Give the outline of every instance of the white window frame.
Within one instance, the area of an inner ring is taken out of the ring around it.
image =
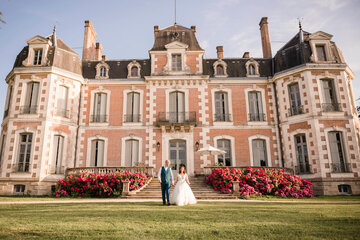
[[[259,63],[255,60],[253,58],[249,58],[251,59],[249,60],[245,63],[246,73],[246,77],[260,77],[259,70]],[[255,67],[255,74],[251,75],[249,72],[249,66],[252,65]]]
[[[110,118],[109,114],[110,112],[110,99],[111,91],[107,89],[99,88],[98,89],[92,90],[91,93],[90,113],[89,116],[89,126],[108,126],[110,121],[109,122]],[[91,122],[91,115],[94,115],[95,94],[97,94],[98,93],[103,93],[107,94],[106,111],[106,115],[107,117],[106,122]]]
[[[212,102],[212,113],[213,125],[216,126],[233,125],[234,118],[233,114],[232,101],[232,90],[229,88],[213,88],[212,90],[211,88]],[[230,120],[232,121],[224,122],[219,122],[215,121],[215,115],[216,111],[215,106],[215,93],[218,92],[223,92],[227,93],[228,99],[228,109],[230,116]]]
[[[60,118],[63,119],[70,119],[70,103],[69,98],[70,100],[71,91],[72,87],[70,85],[63,83],[56,85],[56,87],[55,106],[56,107],[55,112],[55,116]],[[58,91],[60,87],[64,87],[67,88],[67,94],[66,105],[66,109],[62,109],[69,112],[67,116],[67,117],[60,115],[59,116],[56,112],[58,107],[57,104],[58,103],[57,101]]]
[[[102,61],[98,63],[95,68],[96,68],[96,74],[95,79],[108,79],[109,77],[109,72],[110,68],[108,64],[104,61]],[[100,71],[103,66],[106,69],[105,74],[106,74],[105,76],[101,76],[101,75]]]
[[[128,75],[127,78],[133,78],[138,79],[136,78],[141,78],[140,72],[141,68],[141,65],[135,60],[134,60],[128,64],[127,67],[128,71]],[[133,67],[137,67],[138,68],[137,72],[137,76],[133,76],[131,75],[132,69]]]
[[[268,165],[267,167],[272,167],[272,163],[270,147],[270,137],[264,135],[258,134],[256,135],[250,136],[248,139],[250,158],[250,165],[251,167],[254,166],[253,152],[252,145],[252,141],[257,139],[264,140],[265,140],[266,144],[267,157]]]
[[[125,166],[125,159],[126,149],[125,151],[126,145],[126,141],[129,140],[135,140],[139,141],[139,156],[138,163],[143,163],[142,160],[142,138],[137,136],[126,136],[121,139],[121,166]]]
[[[123,91],[123,125],[126,126],[140,126],[142,125],[143,115],[143,99],[144,91],[141,89],[128,89]],[[126,122],[124,121],[124,117],[127,112],[127,94],[132,92],[139,93],[140,95],[139,101],[140,101],[139,111],[140,117],[139,122]]]
[[[311,131],[312,130],[304,129],[296,129],[296,130],[290,133],[290,141],[292,157],[292,162],[293,166],[297,166],[298,164],[296,156],[297,156],[295,140],[295,136],[303,134],[305,135],[307,148],[308,153],[308,157],[310,168],[311,171],[313,166],[312,161],[310,147],[309,143],[311,138],[310,138],[309,134]],[[301,175],[305,175],[307,174],[303,174]],[[290,155],[289,158],[290,160]],[[285,143],[284,145],[286,145]],[[312,173],[311,175],[313,175]]]
[[[48,162],[48,170],[49,174],[54,174],[56,173],[51,173],[52,171],[51,167],[53,166],[56,167],[55,163],[53,163],[53,155],[55,154],[53,150],[54,150],[54,140],[55,136],[59,136],[63,137],[63,147],[64,153],[63,151],[61,162],[64,169],[64,173],[61,174],[57,173],[57,175],[63,175],[65,172],[67,166],[67,162],[66,161],[67,157],[66,157],[68,154],[66,150],[68,146],[67,144],[68,142],[68,135],[65,133],[61,131],[59,131],[52,133],[52,134],[50,146],[50,151],[51,161]]]
[[[92,141],[95,140],[100,140],[104,141],[104,156],[103,167],[107,167],[107,161],[108,143],[108,138],[104,136],[98,135],[94,135],[96,136],[89,137],[87,140],[87,152],[86,163],[86,167],[90,167],[91,159],[91,151]]]
[[[214,73],[214,77],[228,77],[227,70],[227,63],[221,59],[218,59],[218,60],[214,62],[213,67]],[[223,68],[224,72],[224,74],[221,74],[223,75],[217,73],[217,66],[219,66],[220,64]]]
[[[189,89],[167,89],[165,90],[166,98],[166,112],[170,112],[170,94],[173,92],[180,92],[184,93],[185,103],[185,112],[189,112]]]
[[[30,118],[39,117],[40,115],[39,111],[40,107],[41,94],[42,90],[42,81],[40,81],[28,79],[28,80],[23,81],[22,89],[25,89],[25,91],[21,91],[20,104],[20,106],[25,106],[26,102],[25,103],[29,84],[35,82],[33,83],[38,83],[39,85],[37,104],[36,113],[30,114],[23,114],[21,111],[21,109],[17,110],[19,111],[19,116],[21,116],[21,118]]]
[[[331,52],[330,47],[330,41],[328,40],[310,40],[310,46],[313,54],[313,58],[316,63],[329,63],[334,62],[333,60],[334,58]],[[318,58],[317,53],[316,46],[324,46],[326,57],[327,60],[325,61],[319,61]]]
[[[227,135],[218,135],[213,137],[213,143],[216,148],[218,147],[217,145],[217,141],[222,139],[229,140],[230,140],[231,146],[231,165],[232,167],[236,167],[236,158],[235,151],[235,138],[233,136]],[[215,155],[215,163],[218,164],[218,157],[219,156]]]
[[[268,125],[268,118],[266,106],[265,95],[265,90],[264,88],[256,87],[254,88],[247,88],[244,90],[245,92],[246,107],[247,119],[247,124],[250,125]],[[250,121],[249,116],[250,112],[249,103],[249,92],[259,92],[261,93],[262,107],[263,113],[265,116],[265,120],[263,121]]]

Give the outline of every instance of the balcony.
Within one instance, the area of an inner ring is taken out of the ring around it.
[[[29,172],[30,163],[19,162],[19,163],[13,165],[13,171],[16,172]]]
[[[143,166],[145,167],[87,167],[71,168],[67,168],[66,171],[65,175],[67,176],[71,175],[78,176],[82,174],[83,173],[106,174],[120,172],[126,172],[135,173],[140,172],[145,174],[149,177],[152,177],[156,175],[155,170],[153,167],[149,167]]]
[[[20,108],[20,112],[23,114],[36,114],[37,110],[37,106],[35,105],[33,106],[21,106]]]
[[[104,123],[108,122],[108,115],[91,115],[90,118],[90,122],[93,123]]]
[[[249,121],[254,122],[260,122],[265,121],[265,114],[263,113],[250,113],[248,114],[249,118]]]
[[[232,121],[231,116],[231,114],[220,114],[216,113],[215,115],[214,113],[214,121],[217,122],[230,122]]]
[[[56,115],[59,116],[66,118],[69,118],[70,116],[70,111],[65,109],[56,109]]]
[[[341,106],[341,104],[339,103],[323,103],[322,106],[322,111],[325,112],[337,112],[342,111]]]
[[[196,112],[194,111],[191,112],[160,112],[159,111],[157,124],[160,126],[169,125],[179,125],[177,126],[186,125],[196,125]]]
[[[351,171],[351,165],[347,163],[331,163],[331,171],[334,173],[350,173]]]
[[[296,106],[290,106],[288,110],[289,112],[289,116],[293,116],[301,114],[305,113],[304,112],[303,105],[300,105]]]
[[[135,123],[140,122],[141,115],[139,114],[125,114],[124,117],[124,122],[129,123]]]
[[[301,163],[303,164],[299,164],[298,166],[295,166],[295,174],[312,174],[312,172],[309,164],[307,163]]]

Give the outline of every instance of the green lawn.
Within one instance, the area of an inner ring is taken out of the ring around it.
[[[117,239],[156,239],[160,240],[165,239],[360,239],[360,204],[300,204],[279,203],[223,202],[202,202],[196,205],[183,207],[169,206],[163,206],[158,203],[150,202],[148,203],[84,203],[70,204],[66,203],[60,204],[0,205],[0,239]]]

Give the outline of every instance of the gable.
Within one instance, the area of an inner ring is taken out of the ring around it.
[[[165,46],[166,49],[184,49],[188,48],[188,45],[180,42],[179,41],[176,41],[172,42],[166,45]]]
[[[326,33],[322,31],[319,31],[314,33],[310,35],[309,34],[309,39],[312,40],[332,40],[330,39],[334,36],[333,35]]]
[[[50,41],[46,38],[42,37],[38,35],[36,36],[31,38],[26,41],[29,45],[32,44],[46,44]]]

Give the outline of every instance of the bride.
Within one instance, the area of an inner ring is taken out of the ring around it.
[[[190,185],[189,178],[188,180],[188,176],[186,173],[186,169],[184,165],[181,165],[176,180],[176,184],[171,197],[170,202],[171,204],[175,204],[176,205],[181,206],[189,204],[195,204],[198,202],[197,201],[189,185]]]

